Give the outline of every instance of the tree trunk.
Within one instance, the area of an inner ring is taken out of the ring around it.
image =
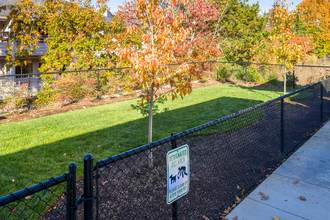
[[[150,99],[149,116],[148,134],[148,143],[152,143],[152,129],[153,113],[152,115],[153,110],[153,106],[154,102],[153,97],[154,88],[152,87],[151,86]],[[148,154],[148,165],[151,169],[153,166],[153,157],[152,150],[151,148]]]

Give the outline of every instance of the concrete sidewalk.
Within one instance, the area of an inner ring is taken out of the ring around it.
[[[260,185],[234,209],[226,216],[230,220],[237,216],[238,220],[272,220],[273,216],[277,217],[281,220],[299,220],[303,219],[318,220],[330,220],[330,121],[324,126],[277,169]],[[262,193],[267,199],[262,201]]]

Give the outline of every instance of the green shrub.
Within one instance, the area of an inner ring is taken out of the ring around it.
[[[54,91],[54,88],[50,85],[47,84],[46,86],[44,85],[41,89],[36,95],[36,99],[34,103],[35,106],[45,106],[50,104],[55,103],[56,98],[58,94],[57,95]]]
[[[54,94],[56,94],[56,97],[54,97],[55,101],[63,105],[85,98],[89,99],[97,96],[98,95],[97,86],[97,79],[91,77],[86,74],[68,75],[70,74],[66,75],[62,75],[55,83],[54,81],[53,88]]]
[[[287,71],[286,78],[286,84],[288,87],[291,86],[289,87],[293,86],[293,83],[297,84],[298,80],[297,76],[296,78],[290,71],[288,73]]]
[[[239,80],[247,80],[249,82],[261,82],[262,80],[261,74],[256,69],[252,67],[248,67],[247,70],[245,68],[236,73],[236,78]]]
[[[216,76],[216,79],[222,81],[229,81],[230,75],[231,77],[230,69],[227,67],[223,65],[218,65],[215,72]]]
[[[29,97],[30,99],[28,84],[24,83],[16,85],[16,82],[8,82],[1,86],[0,93],[3,94],[4,99],[0,105],[1,110],[7,112],[18,112],[23,110],[28,107],[29,101]]]

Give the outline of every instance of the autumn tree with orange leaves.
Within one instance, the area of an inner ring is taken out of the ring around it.
[[[301,60],[307,51],[303,49],[308,47],[309,41],[302,41],[293,33],[295,17],[295,12],[289,10],[289,4],[287,4],[285,0],[278,1],[275,1],[275,4],[270,15],[270,20],[272,28],[272,32],[270,36],[272,43],[272,50],[276,57],[277,62],[284,65],[284,94],[286,93],[286,70],[293,68],[295,64]]]
[[[131,65],[133,72],[132,76],[141,86],[145,95],[144,100],[149,103],[149,116],[148,143],[152,142],[153,105],[156,99],[169,97],[173,100],[179,97],[183,98],[186,95],[190,94],[192,90],[191,83],[195,73],[186,62],[193,52],[188,50],[185,57],[177,56],[176,52],[177,48],[184,48],[184,45],[189,43],[189,38],[192,32],[191,28],[184,26],[186,18],[181,10],[176,6],[183,1],[169,0],[136,0],[132,14],[132,26],[128,28],[127,33],[129,35],[137,33],[141,33],[141,45],[135,45],[133,44],[116,49],[116,53],[123,62],[127,62]],[[167,64],[176,63],[179,61],[183,63],[174,69]],[[169,85],[170,89],[164,93],[161,92],[163,85]],[[149,155],[149,165],[152,165],[152,152]]]
[[[302,28],[304,28],[313,41],[315,45],[315,53],[321,56],[325,55],[330,53],[330,4],[328,0],[303,0],[297,7],[297,13],[302,24]]]
[[[90,0],[72,0],[68,1],[64,0],[46,0],[41,5],[32,0],[20,0],[14,5],[10,6],[11,13],[8,18],[11,22],[11,27],[10,41],[12,44],[7,46],[7,62],[12,65],[21,65],[20,58],[28,58],[38,47],[39,39],[42,34],[50,36],[45,40],[48,46],[46,54],[41,57],[42,62],[41,71],[60,71],[65,70],[88,69],[98,67],[112,67],[117,60],[113,48],[117,46],[115,39],[117,35],[125,30],[124,24],[115,21],[109,23],[102,14],[108,9],[104,0],[97,1],[95,6],[91,5]]]

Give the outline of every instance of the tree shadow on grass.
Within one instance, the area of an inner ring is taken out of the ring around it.
[[[255,119],[241,127],[235,124],[247,120],[243,117],[236,116],[236,120],[229,120],[233,133],[227,132],[232,130],[220,128],[224,133],[218,137],[219,133],[213,132],[213,128],[219,128],[219,124],[183,139],[178,140],[179,145],[188,143],[191,148],[192,170],[195,166],[192,186],[194,190],[188,195],[193,197],[188,201],[194,201],[209,189],[211,195],[214,188],[210,187],[214,182],[223,184],[222,191],[227,187],[224,194],[224,198],[231,198],[236,191],[236,184],[247,187],[262,176],[259,170],[264,170],[277,163],[281,159],[280,150],[280,102],[276,101],[263,106],[257,109],[262,111],[251,110],[252,114],[242,114]],[[78,176],[82,176],[82,158],[87,153],[92,153],[96,161],[142,145],[146,143],[148,123],[147,117],[137,120],[99,130],[30,149],[12,154],[5,155],[0,157],[0,165],[3,170],[1,178],[2,193],[6,194],[44,180],[51,176],[57,176],[67,171],[68,164],[72,161],[78,162]],[[172,132],[179,132],[260,103],[260,100],[254,100],[224,97],[202,103],[158,114],[154,119],[154,141],[167,136]],[[294,103],[286,102],[284,110],[284,135],[285,151],[289,152],[315,128],[319,127],[319,97],[315,94],[312,99],[304,100]],[[135,183],[125,176],[126,172],[135,175],[136,165],[146,157],[146,152],[139,156],[141,160],[130,159],[118,163],[118,167],[114,166],[107,171],[120,176],[116,178],[110,174],[102,176],[105,184],[110,178],[129,183],[132,189],[136,189]],[[208,185],[196,180],[211,168],[212,163],[212,174],[216,180],[210,178]],[[166,153],[171,147],[166,145],[167,149],[162,149],[160,153],[155,152],[155,156],[164,163]],[[215,205],[219,198],[210,199],[209,204]],[[165,172],[165,166],[159,166],[159,172]],[[110,188],[104,186],[105,196]],[[123,184],[124,193],[129,189]],[[153,191],[155,182],[149,186]],[[202,186],[208,187],[206,191],[202,190]],[[16,179],[15,183],[10,182],[12,178]],[[214,213],[219,209],[215,209],[209,213]],[[206,208],[201,206],[203,211]],[[116,188],[119,192],[121,188]],[[112,201],[107,198],[106,201]]]
[[[97,161],[98,160],[141,146],[147,143],[148,117],[140,119],[77,136],[57,141],[53,143],[37,146],[30,149],[6,155],[0,156],[0,165],[1,169],[0,176],[0,196],[2,196],[21,189],[46,180],[49,177],[57,176],[67,172],[67,168],[70,162],[76,162],[78,165],[78,175],[82,175],[82,163],[84,155],[91,153]],[[173,132],[180,132],[238,111],[255,105],[263,102],[259,100],[242,99],[238,98],[223,97],[220,98],[190,106],[157,114],[154,117],[153,131],[154,130],[153,140],[158,140],[168,136]]]

